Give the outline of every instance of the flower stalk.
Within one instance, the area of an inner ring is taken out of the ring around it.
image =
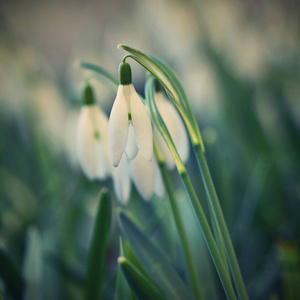
[[[174,73],[168,66],[158,59],[133,48],[123,45],[118,46],[131,53],[123,57],[124,70],[129,74],[125,69],[127,69],[126,58],[132,58],[153,75],[149,77],[146,83],[146,94],[151,113],[152,118],[167,144],[174,159],[176,167],[191,201],[200,224],[203,235],[216,268],[228,299],[236,299],[236,295],[232,285],[230,272],[234,281],[237,294],[240,299],[247,300],[248,298],[236,256],[229,233],[216,192],[210,173],[204,153],[204,146],[198,125],[190,106],[189,101],[181,84]],[[159,112],[155,102],[153,93],[155,80],[159,81],[166,91],[170,100],[179,113],[184,123],[191,140],[196,155],[197,161],[205,188],[208,200],[214,235],[212,233],[211,229],[198,198],[196,194],[182,159],[176,148],[175,144],[169,131],[164,121]],[[128,81],[125,75],[124,77],[125,82],[120,82],[126,88],[121,93],[120,99],[127,100],[122,102],[123,107],[122,111],[127,111],[126,122],[124,116],[124,124],[131,124],[138,129],[142,126],[135,126],[135,116],[139,115],[131,111],[135,106],[131,100],[131,95],[134,95],[133,91],[127,91],[128,87],[131,83],[131,75]],[[127,139],[127,128],[125,134],[116,134],[116,146],[120,142],[119,137],[124,137],[122,147],[111,147],[112,152],[118,152],[115,161],[116,166],[124,151],[128,155],[126,143]],[[143,156],[149,160],[151,151],[147,151],[149,147],[142,149],[144,144],[141,141],[142,136],[138,134],[136,137],[140,149],[141,153],[145,152]],[[186,237],[183,228],[178,229],[179,235],[183,235],[183,248],[184,246]],[[162,176],[166,175],[164,164],[160,164],[162,169]],[[167,179],[163,177],[167,188],[169,190]],[[100,74],[106,77],[105,71],[100,70]],[[114,118],[118,121],[110,123],[115,124],[120,122],[117,117]],[[170,196],[171,206],[173,211],[172,202],[173,196]],[[115,126],[123,130],[124,126]],[[158,162],[161,162],[159,155],[157,155]],[[190,263],[187,258],[187,268]],[[174,218],[176,218],[176,207],[175,209]],[[108,78],[109,82],[115,82]],[[127,104],[127,110],[125,107],[125,101]],[[121,104],[118,104],[120,111]],[[89,65],[88,68],[93,69]],[[135,103],[140,102],[136,100]],[[175,206],[176,202],[174,198]],[[227,261],[229,265],[228,269]]]
[[[154,152],[157,158],[157,159],[165,186],[168,194],[175,223],[178,233],[182,246],[185,258],[188,273],[196,299],[199,300],[203,299],[197,274],[193,260],[186,233],[185,232],[182,220],[180,215],[179,210],[176,199],[174,195],[173,190],[167,168],[158,148],[154,141]]]
[[[193,187],[191,181],[184,165],[179,155],[171,137],[167,128],[156,106],[153,94],[153,90],[155,79],[154,77],[149,77],[146,83],[146,96],[150,107],[151,115],[154,121],[164,138],[174,158],[177,170],[181,178],[194,208],[198,221],[199,221],[204,238],[219,276],[225,292],[228,299],[236,299],[235,293],[233,289],[231,281],[224,264],[217,245],[214,238],[208,222],[202,207]]]
[[[195,151],[198,164],[202,177],[206,192],[208,197],[209,203],[210,208],[217,222],[217,224],[220,230],[228,259],[229,264],[239,297],[240,299],[247,300],[248,296],[246,290],[237,259],[230,236],[217,195],[211,176],[207,162],[205,156],[203,152],[199,146],[194,146]]]

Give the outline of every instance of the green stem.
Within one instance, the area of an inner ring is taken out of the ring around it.
[[[199,222],[206,243],[211,255],[225,292],[228,299],[237,299],[229,276],[227,276],[226,268],[224,265],[223,261],[207,220],[201,205],[192,185],[189,177],[186,171],[186,169],[179,155],[175,146],[172,138],[158,110],[154,99],[153,90],[153,84],[155,79],[151,76],[147,81],[145,89],[150,109],[151,115],[157,127],[161,133],[167,144],[171,152],[174,159],[177,170],[181,177],[186,188],[186,190],[192,203]],[[158,157],[158,161],[161,161]]]
[[[169,198],[174,218],[176,226],[183,249],[185,257],[187,267],[190,279],[194,292],[196,299],[200,300],[203,299],[201,292],[199,283],[196,271],[194,265],[190,249],[187,238],[177,204],[173,191],[169,175],[164,162],[159,162],[159,165],[164,183],[169,196]]]
[[[220,254],[222,258],[223,262],[227,272],[227,275],[230,279],[230,274],[227,261],[226,253],[222,237],[217,221],[212,211],[210,206],[209,205],[209,210],[212,224],[214,236],[215,236],[216,242],[219,248]]]
[[[181,177],[185,187],[193,206],[195,211],[203,233],[204,238],[210,253],[223,286],[225,292],[228,299],[236,299],[235,293],[233,289],[231,281],[227,274],[226,268],[224,265],[223,261],[216,243],[205,215],[202,207],[193,187],[190,179],[186,171],[179,173]]]
[[[222,236],[226,251],[228,259],[229,264],[236,287],[238,294],[240,299],[246,300],[248,297],[244,283],[239,266],[235,252],[225,220],[222,211],[218,198],[211,176],[207,163],[205,156],[199,144],[194,147],[199,168],[201,172],[203,181],[207,195],[209,200],[209,204],[218,224]]]

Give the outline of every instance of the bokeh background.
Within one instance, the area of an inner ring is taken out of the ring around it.
[[[288,299],[300,293],[299,257],[300,219],[300,77],[300,5],[297,0],[279,1],[230,1],[163,0],[63,1],[12,0],[0,1],[0,248],[7,252],[19,271],[32,283],[39,299],[81,299],[89,243],[100,189],[103,185],[111,187],[111,182],[88,182],[80,171],[76,156],[76,128],[84,81],[91,74],[75,65],[79,59],[100,65],[115,75],[125,51],[116,49],[119,42],[159,56],[176,71],[186,90],[201,128],[213,177],[236,249],[248,290],[252,299]],[[153,238],[166,253],[173,253],[170,258],[185,279],[182,257],[166,205],[157,198],[148,203],[143,202],[134,190],[129,207],[139,219],[151,220],[152,214],[162,215],[160,222],[153,231]],[[200,231],[180,184],[176,184],[178,199],[193,248],[200,276],[208,299],[223,299],[224,295],[200,235]],[[114,295],[116,260],[118,253],[118,223],[114,222],[107,259],[107,274],[103,297],[110,300]],[[108,115],[115,95],[98,81],[91,79],[99,103]],[[146,72],[133,61],[133,82],[142,94]],[[189,168],[199,195],[205,199],[200,177],[192,153]],[[5,294],[5,285],[0,281],[0,291]],[[176,172],[172,172],[174,182],[179,182]]]

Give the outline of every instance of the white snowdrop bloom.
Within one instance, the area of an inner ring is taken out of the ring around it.
[[[137,190],[144,200],[149,200],[153,192],[160,197],[163,198],[165,194],[165,190],[164,186],[158,165],[156,160],[154,157],[149,163],[139,152],[134,159],[130,161],[130,171],[131,177],[135,186]]]
[[[146,160],[151,161],[153,154],[153,145],[152,128],[149,113],[136,92],[134,87],[131,82],[131,69],[129,64],[125,63],[120,63],[119,73],[120,83],[115,101],[113,105],[109,120],[108,132],[109,138],[109,150],[112,162],[115,167],[118,166],[124,152],[125,152],[129,159],[133,159],[139,151]]]
[[[107,117],[94,102],[92,89],[88,85],[85,90],[85,103],[82,107],[80,113],[77,131],[77,148],[79,163],[84,173],[90,180],[106,178],[111,172],[112,167],[110,163],[108,151],[108,119]]]
[[[123,155],[118,166],[114,168],[112,173],[113,177],[113,182],[114,188],[117,198],[120,203],[124,205],[128,203],[129,198],[131,190],[130,173],[130,171],[128,159],[126,155]]]
[[[181,158],[184,163],[188,160],[189,156],[189,142],[187,133],[185,127],[181,118],[176,110],[170,102],[166,98],[165,94],[162,92],[156,92],[154,97],[155,97],[156,104],[159,112],[168,129],[177,150]],[[160,150],[165,160],[167,166],[170,170],[175,167],[175,163],[172,155],[164,139],[160,133],[155,125],[154,130],[154,135],[157,142]]]

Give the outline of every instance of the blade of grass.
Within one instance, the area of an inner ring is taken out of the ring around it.
[[[85,296],[85,300],[96,300],[100,299],[101,295],[101,287],[104,274],[105,262],[105,258],[109,234],[111,222],[112,205],[110,197],[107,189],[102,189],[100,196],[99,206],[95,222],[94,228],[89,255],[87,271],[86,275]]]
[[[232,274],[237,290],[240,299],[248,299],[247,293],[241,273],[240,269],[235,252],[231,239],[221,207],[218,198],[209,170],[205,156],[200,146],[194,146],[194,148],[198,164],[200,170],[207,195],[209,204],[212,211],[216,220],[220,230],[227,255],[228,261]]]
[[[137,298],[141,300],[148,300],[155,299],[160,300],[164,299],[164,298],[158,290],[149,279],[146,278],[129,260],[124,257],[119,257],[118,262],[118,263],[122,270],[124,275],[125,275],[127,281],[134,293]]]
[[[174,158],[177,170],[181,178],[191,201],[201,227],[204,238],[212,258],[226,294],[229,299],[236,299],[235,293],[232,286],[230,278],[228,275],[221,255],[211,231],[209,224],[205,215],[202,207],[192,184],[190,178],[182,161],[178,153],[167,127],[162,118],[157,108],[154,98],[151,94],[153,91],[153,82],[154,78],[149,77],[146,84],[148,86],[146,89],[147,93],[147,97],[149,104],[152,117],[156,125],[163,136]],[[198,144],[199,149],[203,150],[202,149],[200,144]]]
[[[118,300],[132,300],[134,297],[132,292],[124,275],[119,264],[118,265],[117,277],[116,282],[116,292],[115,299]],[[125,248],[128,248],[125,243],[125,241],[121,236],[120,238],[120,256],[125,256]]]
[[[128,239],[134,252],[147,273],[148,276],[159,289],[167,299],[192,299],[189,291],[176,272],[161,252],[141,230],[136,224],[134,224],[126,214],[121,212],[120,215],[120,222],[124,232]]]
[[[186,107],[183,100],[180,95],[180,88],[178,88],[176,84],[176,80],[178,81],[175,75],[173,77],[170,73],[170,69],[164,68],[166,67],[162,63],[155,60],[148,55],[139,50],[133,48],[126,45],[121,44],[117,46],[132,54],[127,56],[133,59],[137,62],[152,74],[163,86],[171,97],[173,105],[175,106],[183,119],[185,124],[188,129],[189,134],[194,144],[200,144],[203,148],[203,145],[199,130],[195,126],[195,121],[193,116],[189,114],[190,109]]]
[[[202,295],[199,281],[193,260],[186,233],[184,227],[182,219],[180,215],[179,210],[169,175],[166,167],[164,161],[160,159],[159,150],[154,142],[154,149],[162,175],[163,181],[166,187],[167,192],[169,196],[169,199],[174,219],[183,250],[188,274],[196,299],[202,299]]]
[[[11,295],[16,299],[22,299],[23,289],[24,284],[21,276],[14,264],[9,257],[9,256],[4,250],[0,249],[0,276],[8,290]]]
[[[112,75],[107,71],[101,67],[91,63],[78,61],[80,62],[75,63],[80,67],[97,73],[99,75],[94,75],[95,78],[100,81],[113,91],[116,91],[119,84],[118,80]]]
[[[43,250],[41,238],[38,229],[32,226],[27,229],[27,236],[26,245],[23,264],[23,274],[26,285],[24,291],[24,300],[30,300],[39,299],[43,298],[44,294],[44,276],[43,268],[44,270]]]

